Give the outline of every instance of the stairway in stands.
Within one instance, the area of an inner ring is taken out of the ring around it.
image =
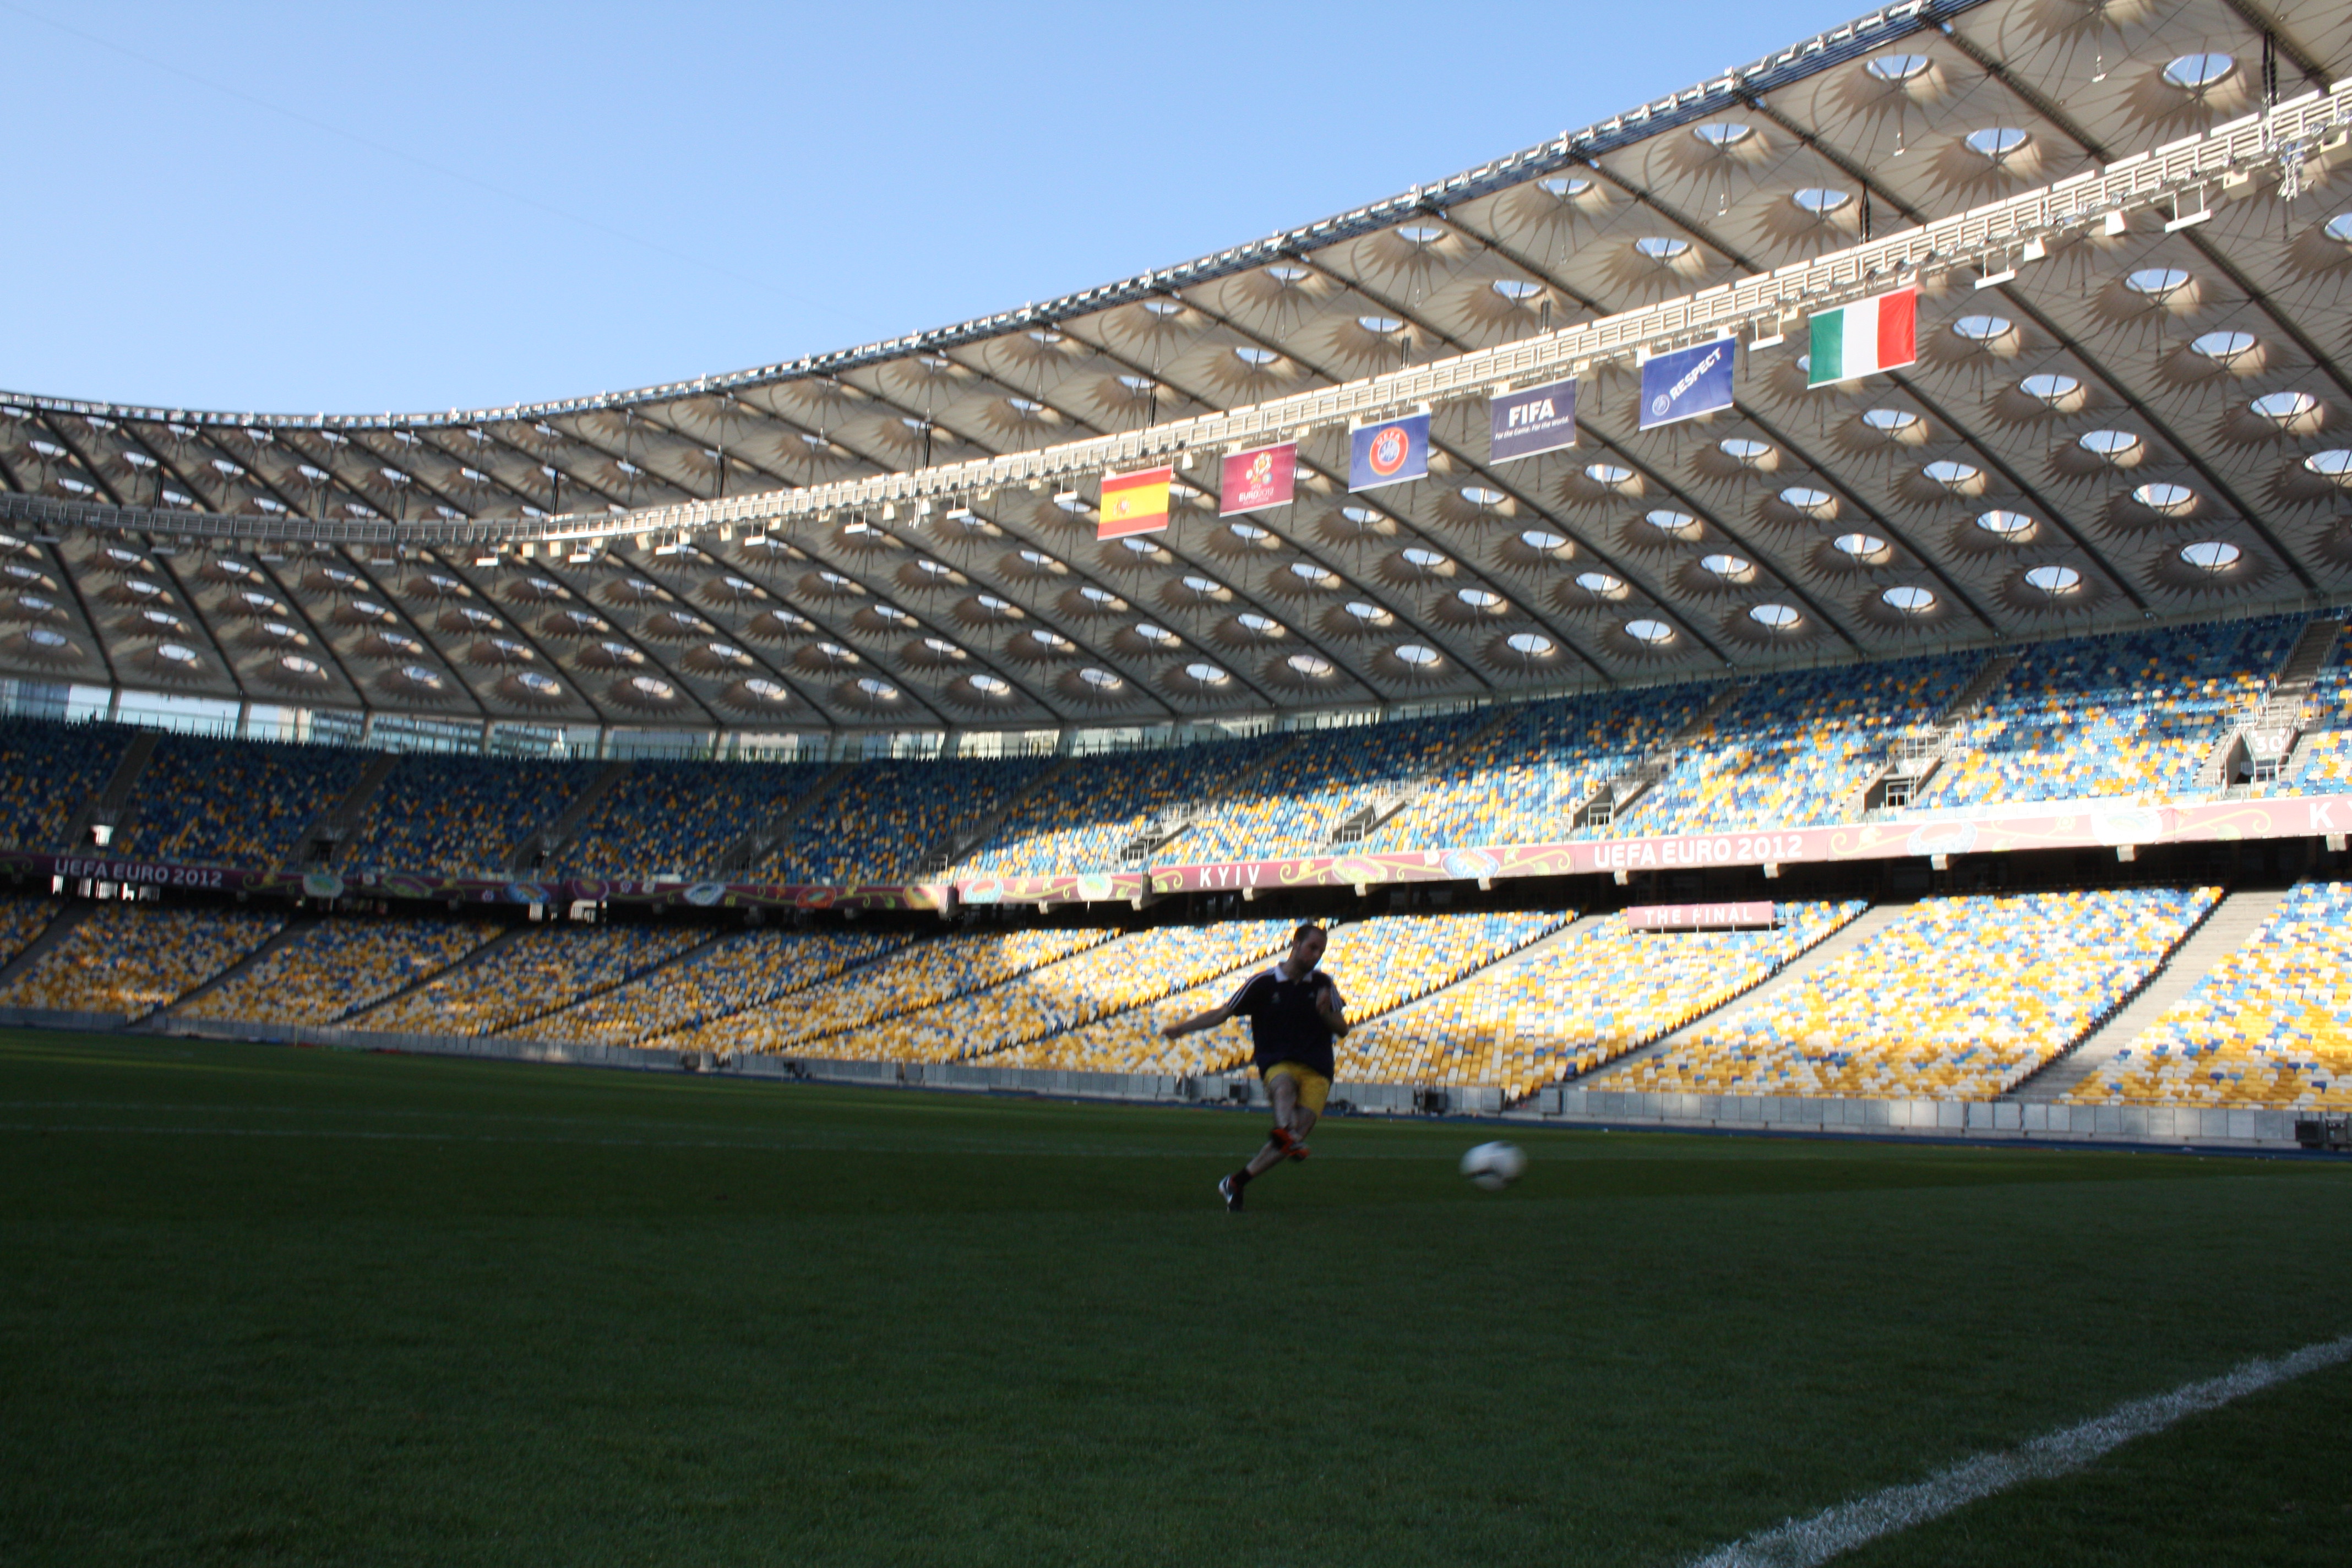
[[[1602,781],[1588,797],[1570,807],[1567,818],[1577,828],[1614,826],[1676,763],[1684,748],[1705,734],[1711,722],[1756,683],[1752,679],[1726,682],[1714,697],[1667,741],[1617,774]]]
[[[2227,894],[2197,929],[2172,953],[2135,998],[2069,1051],[2021,1082],[2004,1098],[2028,1101],[2057,1101],[2108,1061],[2231,953],[2245,944],[2272,918],[2288,896],[2288,889],[2238,889]]]
[[[71,818],[60,847],[69,851],[86,851],[93,847],[92,829],[101,824],[110,828],[121,823],[130,798],[163,737],[159,731],[142,731],[131,738],[103,790]]]
[[[2294,754],[2284,759],[2281,775],[2292,779],[2301,752],[2300,732],[2316,678],[2328,661],[2346,623],[2339,615],[2316,616],[2305,625],[2262,695],[2230,718],[2200,763],[2193,785],[2203,791],[2222,790],[2237,783],[2242,771],[2253,772],[2252,738],[2267,732],[2285,739]],[[2276,750],[2267,752],[2270,761],[2282,761]]]
[[[1911,904],[1874,906],[1761,982],[1647,1046],[1628,1053],[1576,1082],[1575,1088],[1622,1088],[1612,1080],[1641,1062],[1667,1051],[1728,1017],[1734,1011],[1765,1004],[1909,916]]]
[[[510,871],[527,873],[542,870],[571,841],[590,816],[630,771],[631,763],[625,760],[608,762],[555,821],[528,836],[509,851],[507,865]]]
[[[758,862],[772,853],[784,840],[793,824],[831,795],[855,773],[857,763],[844,762],[836,763],[806,792],[782,801],[758,825],[719,854],[719,868],[723,875],[741,877],[750,873]]]
[[[300,868],[328,868],[354,839],[364,813],[400,759],[396,753],[383,753],[371,760],[351,789],[302,835],[299,855]]]

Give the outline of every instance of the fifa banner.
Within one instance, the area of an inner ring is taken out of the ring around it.
[[[1293,442],[1228,455],[1222,462],[1219,516],[1228,517],[1291,504],[1295,497],[1297,447]]]
[[[1108,540],[1166,529],[1169,525],[1170,497],[1173,470],[1171,466],[1129,473],[1106,475],[1102,482],[1097,530],[1098,540]]]
[[[1349,491],[1361,491],[1426,477],[1428,468],[1431,416],[1420,414],[1352,430]]]
[[[1736,339],[1726,337],[1654,356],[1642,365],[1639,428],[1648,430],[1733,406]]]
[[[1916,288],[1907,288],[1811,315],[1810,325],[1809,389],[1904,367],[1916,363]]]
[[[1577,440],[1576,412],[1577,383],[1570,380],[1495,395],[1490,404],[1490,461],[1501,463],[1573,447]]]

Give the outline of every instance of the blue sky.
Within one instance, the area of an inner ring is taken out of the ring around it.
[[[0,0],[0,54],[11,66],[0,112],[11,162],[0,389],[184,406],[283,412],[414,411],[578,395],[772,362],[983,314],[1171,263],[1396,193],[1718,73],[1866,10],[1853,0],[1675,0],[1672,5],[1200,4],[1157,6],[858,5],[149,4],[140,0]]]

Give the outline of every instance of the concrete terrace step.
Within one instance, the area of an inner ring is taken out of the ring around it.
[[[1914,906],[1900,904],[1874,906],[1806,952],[1798,955],[1764,981],[1645,1047],[1632,1051],[1577,1081],[1578,1088],[1610,1089],[1613,1079],[1642,1061],[1670,1049],[1740,1008],[1769,1002],[1781,993],[1908,917]]]
[[[2199,982],[2222,959],[2241,947],[2271,920],[2289,894],[2286,889],[2259,889],[2231,892],[2173,953],[2137,996],[2074,1048],[2033,1075],[2006,1098],[2032,1102],[2057,1101],[2106,1062]]]

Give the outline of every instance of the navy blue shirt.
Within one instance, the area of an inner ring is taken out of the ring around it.
[[[1297,980],[1284,978],[1280,964],[1251,977],[1236,993],[1229,1005],[1234,1014],[1250,1018],[1254,1043],[1253,1061],[1262,1075],[1276,1065],[1288,1060],[1328,1079],[1334,1077],[1333,1032],[1316,1009],[1316,994],[1332,982],[1318,969]]]

